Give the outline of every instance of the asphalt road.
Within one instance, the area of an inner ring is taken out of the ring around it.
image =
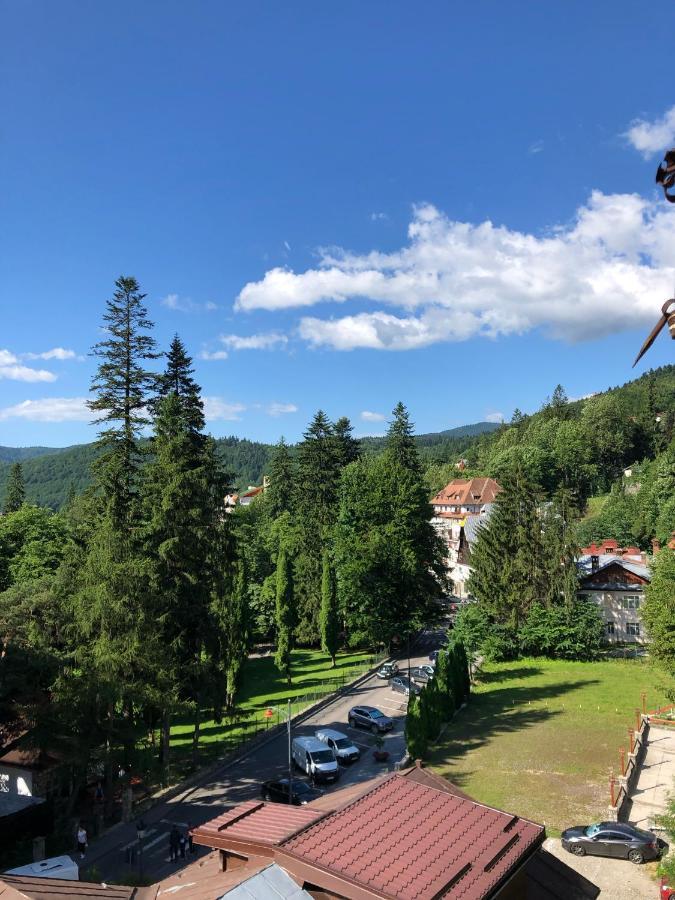
[[[288,774],[287,737],[285,733],[256,748],[247,756],[215,773],[211,772],[204,780],[154,807],[144,817],[146,831],[143,842],[143,873],[154,881],[164,878],[207,851],[196,847],[195,856],[172,864],[169,859],[169,833],[173,824],[182,829],[198,825],[221,814],[225,809],[247,800],[260,797],[261,782]],[[346,694],[342,694],[293,729],[293,736],[313,735],[318,727],[332,727],[349,735],[362,750],[361,759],[352,765],[341,767],[341,777],[335,785],[321,787],[327,792],[358,782],[365,781],[386,770],[402,758],[405,751],[404,726],[407,703],[404,696],[392,691],[388,682],[373,676]],[[134,872],[140,872],[139,844],[134,823],[117,827],[94,844],[83,866],[95,866],[97,880],[123,880],[130,870],[126,857],[128,847],[135,851]],[[372,734],[362,729],[351,729],[347,723],[349,709],[358,703],[375,706],[394,719],[394,729],[384,736],[384,748],[390,752],[388,763],[376,763],[372,756]],[[441,632],[423,632],[412,651],[411,665],[428,662],[428,654],[441,645]],[[407,668],[407,658],[397,660],[402,672]],[[81,876],[86,878],[86,867]]]

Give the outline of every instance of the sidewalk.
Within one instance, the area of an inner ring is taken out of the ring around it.
[[[654,826],[655,817],[665,813],[668,795],[675,793],[675,729],[652,726],[649,731],[646,753],[636,785],[629,797],[631,803],[628,816],[630,822],[638,827],[648,829]]]

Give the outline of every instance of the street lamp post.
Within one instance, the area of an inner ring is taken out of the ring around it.
[[[288,700],[287,715],[287,726],[288,748],[288,764],[289,782],[288,803],[292,804],[293,781],[292,770],[292,760],[291,737],[291,699]]]

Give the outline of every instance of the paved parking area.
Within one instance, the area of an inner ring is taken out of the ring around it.
[[[144,818],[146,826],[143,850],[143,874],[160,880],[170,874],[182,865],[169,862],[168,834],[175,823],[181,830],[200,824],[220,814],[227,808],[260,795],[261,783],[266,780],[285,776],[288,771],[287,735],[282,733],[234,764],[205,776],[201,782],[186,789],[171,799],[157,804]],[[360,761],[341,769],[341,777],[335,785],[320,787],[326,792],[364,781],[393,768],[394,763],[401,759],[405,750],[404,726],[407,703],[404,695],[392,692],[388,681],[372,676],[293,728],[293,737],[313,735],[319,727],[330,727],[348,734],[363,751]],[[85,864],[95,865],[99,878],[123,880],[130,867],[124,862],[127,848],[137,850],[138,841],[134,824],[118,826],[93,844]],[[361,704],[375,706],[394,720],[394,729],[384,736],[384,748],[390,755],[387,763],[377,763],[373,758],[373,736],[362,728],[351,729],[347,723],[349,708]],[[410,665],[418,665],[428,662],[428,653],[439,646],[439,633],[429,631],[422,635],[414,650]],[[401,670],[407,669],[407,659],[398,659]],[[141,864],[137,854],[133,869],[138,872]]]
[[[544,843],[544,848],[571,868],[578,872],[601,889],[600,897],[604,900],[658,900],[659,894],[658,882],[656,878],[656,862],[638,866],[627,861],[593,856],[578,857],[564,850],[559,838],[548,838]]]

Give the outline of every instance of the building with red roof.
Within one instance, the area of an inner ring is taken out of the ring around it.
[[[257,871],[265,864],[279,866],[310,896],[319,900],[429,900],[442,897],[451,900],[519,900],[549,898],[553,900],[584,900],[598,896],[596,888],[567,867],[554,861],[541,848],[546,833],[542,825],[476,802],[449,782],[418,766],[374,779],[355,790],[355,785],[327,795],[304,808],[251,801],[193,830],[193,841],[219,851],[223,874]]]

